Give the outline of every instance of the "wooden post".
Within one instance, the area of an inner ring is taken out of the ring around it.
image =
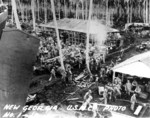
[[[122,72],[122,83],[124,80],[124,74]]]

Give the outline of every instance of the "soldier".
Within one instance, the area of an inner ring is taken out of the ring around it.
[[[68,80],[69,83],[72,83],[72,76],[71,65],[69,64],[68,63],[66,69]]]
[[[66,72],[62,67],[58,67],[57,70],[61,75],[61,80],[62,80],[64,85],[67,86],[66,83]]]
[[[56,79],[56,77],[55,68],[53,67],[51,71],[51,75],[49,79],[50,82],[53,78]]]
[[[107,93],[108,91],[105,87],[104,89],[103,96],[104,100],[104,104],[107,104],[107,100],[108,94]]]
[[[130,101],[131,103],[131,107],[130,107],[132,111],[133,111],[135,107],[135,103],[137,102],[136,95],[137,94],[133,94],[131,97]]]
[[[40,59],[41,65],[44,63],[44,56],[42,55]]]
[[[81,107],[80,106],[80,110],[85,110],[90,103],[93,98],[91,94],[93,92],[90,90],[87,92],[86,93],[84,96],[84,101]]]
[[[93,71],[94,67],[94,59],[92,58],[90,62],[90,70]]]
[[[95,61],[95,69],[97,72],[99,64],[99,59],[96,58]]]
[[[128,81],[127,79],[127,83],[125,84],[125,88],[128,95],[130,95],[131,91],[132,85],[129,79]]]

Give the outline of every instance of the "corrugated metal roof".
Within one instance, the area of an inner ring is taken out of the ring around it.
[[[73,19],[66,18],[58,20],[57,19],[58,29],[73,31],[86,33],[87,29],[87,25],[88,21],[87,20],[77,19]],[[118,30],[116,29],[110,28],[102,24],[101,21],[97,20],[92,20],[90,23],[90,31],[89,29],[90,34],[98,34],[100,33],[99,29],[102,29],[107,31],[108,32],[118,32]],[[45,24],[41,24],[38,26],[50,28],[55,28],[54,22],[50,22],[50,23]]]

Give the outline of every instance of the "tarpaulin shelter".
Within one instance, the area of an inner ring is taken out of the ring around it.
[[[115,76],[115,72],[123,73],[124,74],[128,74],[134,76],[149,78],[150,78],[150,51],[140,54],[137,55],[132,57],[121,63],[113,67],[112,69],[114,73]]]

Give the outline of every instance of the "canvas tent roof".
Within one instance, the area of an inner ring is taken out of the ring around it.
[[[114,72],[118,72],[131,75],[136,76],[150,78],[150,51],[143,53],[132,57],[121,63],[112,68],[112,69]]]
[[[88,22],[87,20],[75,19],[64,18],[64,19],[57,20],[58,28],[59,29],[73,31],[86,33],[87,29],[86,31],[87,27],[87,22]],[[103,28],[105,30],[107,30],[107,32],[119,32],[119,30],[107,27],[100,22],[101,21],[96,20],[92,20],[90,24],[90,34],[96,34],[100,32],[96,29]],[[49,28],[55,28],[54,22],[49,22],[51,23],[44,24],[40,24],[39,26]]]

